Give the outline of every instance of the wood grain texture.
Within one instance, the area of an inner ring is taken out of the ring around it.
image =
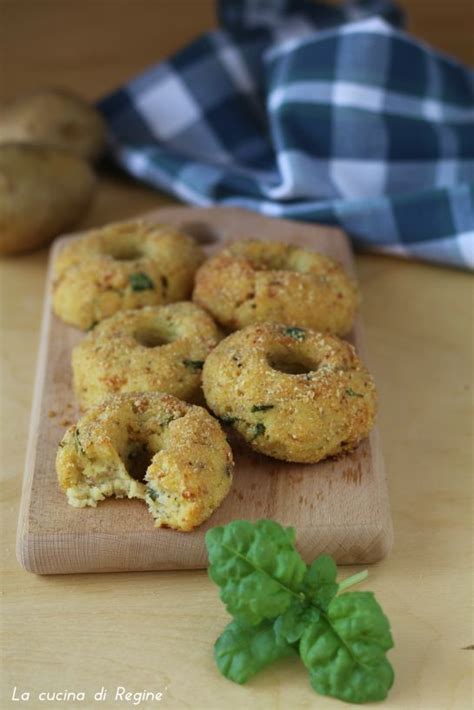
[[[236,462],[236,471],[231,492],[222,505],[205,524],[192,533],[185,534],[165,529],[156,529],[144,503],[137,500],[106,500],[95,508],[77,509],[71,508],[57,485],[54,463],[57,446],[66,426],[77,418],[71,381],[70,355],[72,347],[84,336],[81,332],[64,324],[51,313],[50,294],[51,275],[48,280],[36,386],[25,475],[25,483],[18,535],[18,559],[27,570],[42,574],[86,572],[203,568],[206,564],[204,534],[208,528],[240,518],[255,519],[269,517],[296,528],[299,549],[308,561],[324,551],[332,554],[340,564],[369,563],[381,559],[391,547],[392,531],[383,462],[376,429],[351,455],[313,465],[289,464],[256,454],[236,439],[232,441]],[[224,241],[254,234],[262,238],[286,240],[321,251],[338,259],[348,271],[353,272],[352,254],[347,239],[341,231],[270,219],[236,209],[171,208],[154,212],[149,219],[173,223],[206,240],[215,239],[215,243],[205,247],[210,254]],[[365,354],[362,326],[359,318],[350,337],[360,354]],[[61,238],[52,249],[51,264],[65,241]]]

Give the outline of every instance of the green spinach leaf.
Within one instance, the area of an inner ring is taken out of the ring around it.
[[[227,526],[214,528],[206,532],[206,541],[209,557],[209,575],[220,588],[220,595],[229,612],[239,621],[251,625],[259,624],[263,619],[273,619],[287,609],[293,600],[302,597],[301,586],[307,567],[294,546],[295,534],[293,528],[284,528],[274,521],[262,520],[255,523],[242,520],[230,522]]]
[[[255,626],[245,626],[234,621],[229,624],[216,642],[214,649],[215,660],[220,671],[224,676],[240,684],[244,683],[265,667],[277,660],[294,654],[295,650],[284,638],[276,634],[271,621],[266,620]]]
[[[320,694],[333,696],[349,702],[360,703],[384,699],[393,683],[394,674],[385,654],[393,645],[388,621],[371,592],[351,592],[334,598],[329,605],[327,613],[322,614],[318,620],[311,623],[302,636],[299,647],[301,659],[310,672],[312,687]]]
[[[209,576],[219,585],[221,599],[234,618],[215,644],[216,663],[224,676],[238,683],[243,683],[273,661],[297,651],[309,672],[312,687],[320,694],[336,697],[347,702],[360,703],[385,699],[395,675],[385,653],[393,646],[389,622],[371,592],[341,592],[366,578],[365,570],[337,583],[337,568],[331,556],[322,555],[307,567],[295,549],[295,534],[293,528],[284,528],[271,519],[254,522],[240,520],[209,530],[205,536],[209,557]]]

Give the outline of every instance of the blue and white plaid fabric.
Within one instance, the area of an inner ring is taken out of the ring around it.
[[[153,67],[101,101],[100,106],[109,126],[111,154],[129,173],[194,205],[238,205],[267,215],[342,226],[357,246],[461,267],[474,266],[474,73],[396,28],[402,18],[389,2],[362,0],[337,7],[304,0],[220,0],[219,15],[223,29],[206,34],[168,60]]]

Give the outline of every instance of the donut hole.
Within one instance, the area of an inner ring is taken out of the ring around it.
[[[127,451],[123,462],[128,474],[135,480],[146,484],[145,475],[153,457],[154,453],[150,451],[147,445],[138,443],[131,446]]]
[[[258,272],[261,271],[287,271],[291,270],[288,266],[286,261],[282,259],[280,255],[264,254],[263,253],[255,254],[250,253],[250,254],[245,255],[247,259],[250,263],[254,271]]]
[[[297,375],[307,374],[310,372],[314,372],[318,367],[318,363],[304,355],[300,353],[273,353],[268,355],[267,359],[268,363],[272,369],[286,374]]]
[[[163,333],[162,331],[155,327],[149,326],[151,327],[143,327],[136,330],[133,335],[134,339],[142,346],[148,348],[153,348],[162,346],[171,342],[172,338],[168,335]]]
[[[142,257],[144,252],[135,245],[130,243],[118,243],[108,247],[107,254],[117,261],[134,261]]]

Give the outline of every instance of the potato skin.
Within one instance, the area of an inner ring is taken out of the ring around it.
[[[300,328],[267,323],[250,326],[225,338],[207,357],[203,371],[203,389],[207,403],[216,416],[239,432],[254,450],[269,456],[292,462],[311,463],[352,450],[370,431],[374,422],[376,407],[376,391],[371,376],[357,356],[353,346],[337,337]]]
[[[105,124],[99,112],[80,97],[69,91],[60,89],[44,89],[23,95],[3,107],[0,117],[0,144],[15,142],[30,144],[40,144],[65,149],[86,160],[95,161],[104,150],[106,133]]]
[[[64,231],[74,226],[83,215],[92,197],[96,181],[92,170],[86,162],[63,150],[48,147],[16,144],[0,145],[0,254],[13,254],[37,248],[50,241]]]
[[[217,322],[229,330],[237,330],[256,322],[273,322],[299,325],[320,331],[343,335],[349,331],[352,325],[359,299],[356,286],[336,261],[324,255],[281,242],[249,240],[232,242],[226,248],[204,263],[197,273],[193,300],[210,312]]]

